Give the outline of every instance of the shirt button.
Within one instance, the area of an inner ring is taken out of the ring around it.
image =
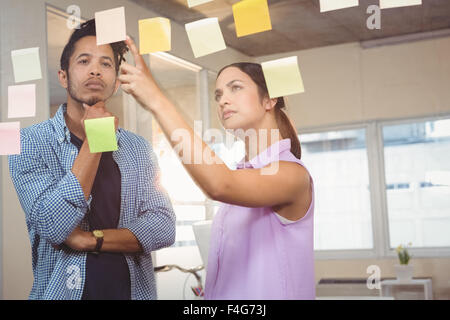
[[[65,139],[61,138],[59,140],[60,142],[64,142],[62,141]]]
[[[74,155],[75,153],[75,151],[71,151],[71,154]]]

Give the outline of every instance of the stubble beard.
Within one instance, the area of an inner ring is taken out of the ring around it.
[[[68,88],[67,88],[69,96],[75,101],[81,104],[87,104],[88,106],[92,106],[101,101],[101,99],[97,97],[93,97],[87,100],[83,100],[82,98],[77,95],[77,91],[76,88],[74,88],[73,84],[70,79],[68,71],[67,74]]]

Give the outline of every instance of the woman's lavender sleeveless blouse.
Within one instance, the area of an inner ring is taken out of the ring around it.
[[[252,208],[224,204],[214,218],[211,231],[211,241],[208,259],[205,293],[205,299],[315,299],[315,287],[313,237],[314,196],[314,188],[311,178],[312,201],[306,215],[295,223],[283,225],[270,207]],[[272,145],[266,150],[245,164],[241,163],[238,167],[262,168],[273,162],[280,161],[292,161],[304,166],[290,151],[290,139],[284,139]],[[254,192],[258,192],[256,186]]]

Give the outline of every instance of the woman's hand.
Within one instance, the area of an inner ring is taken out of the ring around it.
[[[127,93],[132,95],[142,107],[150,111],[154,112],[157,107],[161,104],[161,102],[166,100],[166,98],[156,83],[151,73],[142,57],[139,53],[134,41],[127,35],[126,43],[130,49],[132,54],[133,54],[136,66],[133,66],[124,62],[121,66],[120,73],[118,79],[121,83],[122,89]]]

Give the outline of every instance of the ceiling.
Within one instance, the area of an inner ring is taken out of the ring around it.
[[[450,0],[424,0],[422,6],[414,6],[381,10],[381,30],[369,30],[366,25],[366,21],[371,14],[365,13],[369,5],[379,4],[379,0],[360,0],[360,5],[356,7],[333,11],[320,14],[319,0],[268,0],[272,26],[273,30],[239,38],[236,36],[231,6],[240,0],[216,0],[188,9],[187,0],[130,0],[182,25],[207,17],[218,17],[222,32],[227,45],[249,56],[255,57],[274,54],[352,42],[356,42],[438,30],[450,28]]]

